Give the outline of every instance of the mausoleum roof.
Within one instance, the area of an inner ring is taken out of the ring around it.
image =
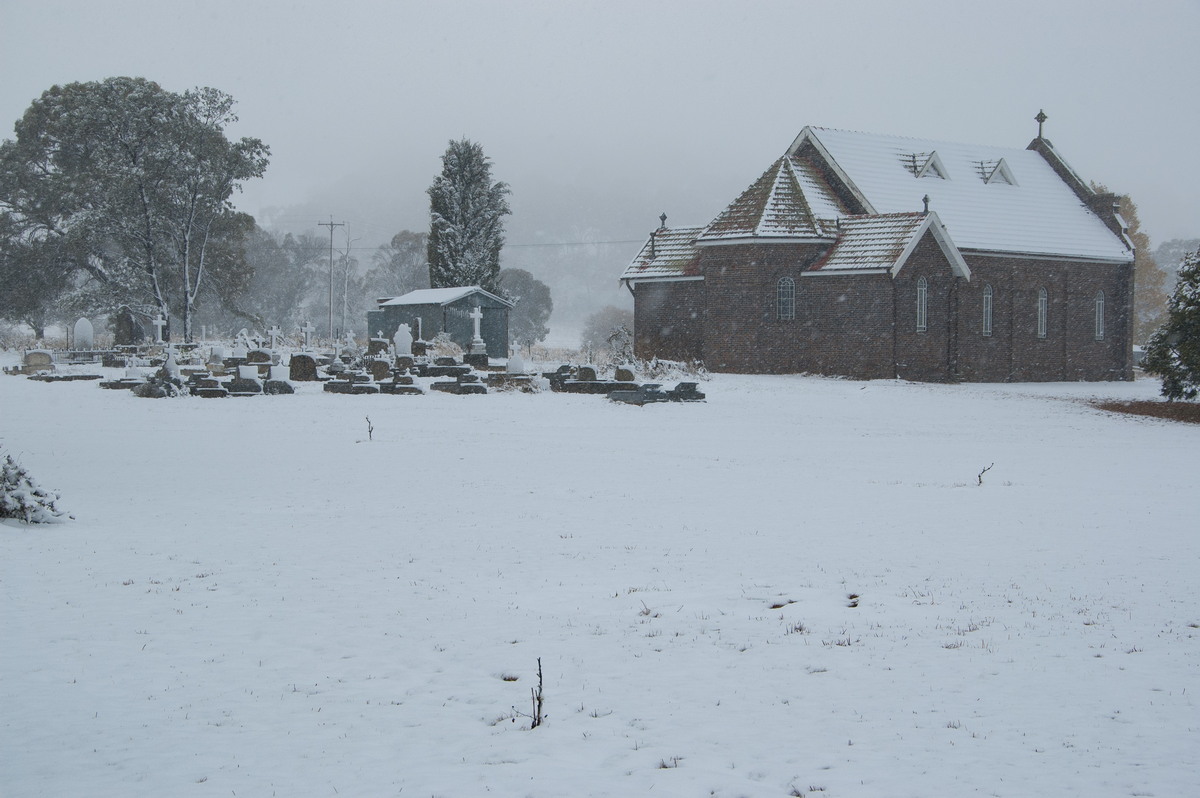
[[[444,306],[455,302],[465,297],[478,293],[512,308],[515,303],[487,291],[478,286],[465,286],[433,289],[419,289],[397,297],[378,300],[378,308],[408,305],[439,305]]]

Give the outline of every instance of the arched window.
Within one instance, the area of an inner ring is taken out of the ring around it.
[[[1044,287],[1039,289],[1037,305],[1037,338],[1047,338],[1048,301],[1048,292]]]
[[[1095,297],[1095,324],[1094,331],[1095,339],[1099,341],[1104,340],[1105,334],[1104,311],[1105,313],[1105,295],[1103,291],[1098,291]]]
[[[992,336],[993,311],[993,304],[994,294],[993,287],[989,284],[985,284],[983,288],[982,325],[981,331],[983,336]]]
[[[789,277],[785,277],[779,280],[777,287],[777,319],[783,321],[795,320],[795,280]]]
[[[917,297],[916,308],[916,329],[919,333],[927,330],[928,283],[925,277],[919,277],[916,284]]]

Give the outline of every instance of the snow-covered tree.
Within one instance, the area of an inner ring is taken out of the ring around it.
[[[394,236],[389,243],[378,248],[372,258],[373,266],[364,277],[370,299],[399,296],[411,291],[430,287],[428,256],[428,234],[403,230]]]
[[[259,139],[228,140],[223,131],[236,120],[231,97],[208,87],[177,94],[143,78],[122,77],[53,87],[37,98],[16,125],[16,139],[0,144],[0,212],[15,229],[15,241],[39,258],[29,268],[50,270],[52,278],[43,284],[82,287],[97,302],[149,308],[168,316],[175,310],[183,317],[183,334],[190,339],[192,315],[210,281],[230,283],[231,276],[215,274],[214,250],[219,239],[244,229],[228,200],[243,181],[263,175],[269,150]],[[236,267],[236,261],[226,258],[224,264]]]
[[[515,346],[530,346],[545,339],[549,332],[547,322],[553,310],[553,304],[549,287],[533,277],[531,273],[522,269],[503,269],[499,274],[498,284],[502,295],[517,304],[509,313],[509,334]]]
[[[581,347],[595,351],[603,351],[608,348],[613,335],[621,331],[631,332],[634,327],[634,315],[632,311],[609,305],[590,315],[586,321],[581,336]]]
[[[1185,257],[1179,271],[1178,281],[1168,304],[1166,322],[1153,335],[1147,348],[1143,366],[1147,372],[1158,375],[1162,380],[1162,393],[1168,400],[1193,399],[1200,393],[1200,249]]]
[[[485,156],[479,144],[464,139],[451,142],[442,158],[444,169],[429,188],[431,218],[428,251],[431,286],[435,288],[476,285],[490,291],[497,290],[500,255],[504,242],[503,216],[510,214],[507,197],[511,190],[504,182],[492,182],[490,159]]]
[[[22,466],[6,454],[0,464],[0,518],[14,519],[27,523],[50,523],[60,521],[67,514],[55,507],[60,495],[41,488]]]

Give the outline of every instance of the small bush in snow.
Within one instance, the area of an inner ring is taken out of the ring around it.
[[[30,475],[10,456],[6,455],[0,467],[0,518],[14,519],[27,523],[51,523],[61,521],[66,513],[57,509],[54,503],[60,499],[59,494],[46,491],[39,487]]]

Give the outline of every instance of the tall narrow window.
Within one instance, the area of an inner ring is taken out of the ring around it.
[[[783,321],[795,320],[795,281],[788,276],[779,280],[777,287],[777,319]]]
[[[921,277],[917,279],[916,289],[917,293],[916,314],[916,331],[923,332],[927,330],[928,283],[925,277]]]
[[[1105,313],[1105,295],[1103,291],[1099,291],[1095,296],[1095,326],[1094,331],[1095,339],[1099,341],[1104,340],[1105,334],[1104,311]]]
[[[1039,289],[1037,305],[1037,338],[1047,338],[1048,299],[1048,292],[1044,287]]]
[[[993,306],[993,302],[994,296],[993,287],[989,284],[985,284],[983,288],[982,323],[982,336],[992,336]]]

